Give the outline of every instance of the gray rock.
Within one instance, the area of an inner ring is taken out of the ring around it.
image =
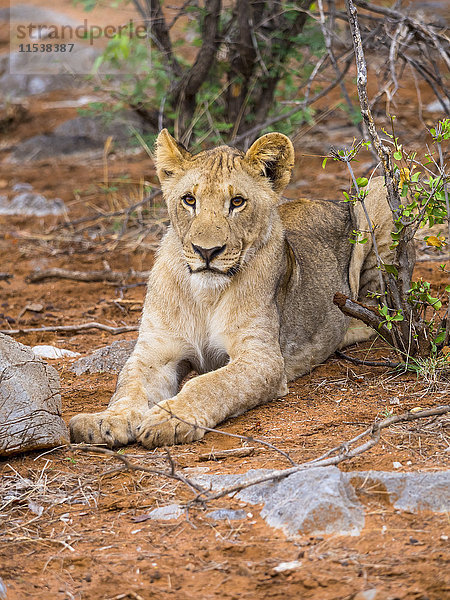
[[[69,437],[67,428],[61,417],[61,403],[59,377],[57,371],[42,360],[36,357],[31,349],[17,342],[7,335],[0,334],[0,456],[52,447],[68,443]]]
[[[385,489],[388,494],[389,502],[397,509],[410,512],[429,511],[447,514],[450,510],[450,471],[404,473],[368,471],[370,472],[351,472],[343,474],[346,480],[354,487],[362,486],[362,489],[379,488]]]
[[[37,66],[34,62],[30,65],[25,53],[14,52],[10,54],[0,56],[0,98],[16,99],[60,89],[87,87],[86,76],[73,74],[73,71],[63,70],[61,65],[57,66],[49,61],[47,56],[42,59],[35,59],[41,61]]]
[[[91,354],[76,361],[71,365],[70,370],[77,375],[85,373],[95,373],[110,372],[115,373],[120,371],[134,348],[136,342],[133,340],[116,340],[111,345],[98,349]]]
[[[222,509],[217,509],[219,510],[212,511],[206,514],[206,518],[214,520],[242,520],[247,518],[247,514],[245,510]]]
[[[72,19],[65,14],[56,12],[48,9],[37,6],[33,6],[26,4],[16,4],[16,2],[11,2],[10,8],[4,8],[0,9],[0,21],[26,22],[54,24],[75,26],[79,24],[79,22]]]
[[[148,519],[159,520],[176,520],[185,513],[184,509],[177,504],[169,505],[157,508],[151,511],[147,516]]]
[[[31,184],[22,182],[18,182],[12,186],[12,191],[17,192],[30,191],[34,188]]]
[[[235,494],[237,498],[249,503],[263,505],[260,514],[270,526],[281,529],[288,535],[304,534],[315,535],[333,533],[343,535],[358,535],[364,525],[364,508],[357,498],[355,490],[374,489],[385,493],[383,499],[391,502],[396,509],[410,512],[429,511],[448,514],[450,510],[450,471],[406,473],[386,472],[354,472],[344,473],[335,467],[308,469],[294,473],[278,481],[270,481],[250,486]],[[275,472],[270,470],[261,469],[248,471],[244,474],[220,475],[203,474],[195,477],[195,481],[208,489],[217,490],[252,481]],[[216,513],[241,512],[245,515],[244,511],[226,511],[216,511]],[[212,513],[208,513],[207,518],[220,518]]]
[[[87,138],[98,143],[103,147],[105,141],[110,136],[120,140],[128,140],[131,136],[130,129],[134,128],[142,133],[143,128],[141,119],[132,111],[127,110],[115,113],[111,121],[106,123],[102,117],[77,117],[63,123],[54,130],[54,134],[58,136],[73,138]]]
[[[444,115],[444,109],[441,102],[439,100],[435,100],[426,106],[426,110],[430,112],[441,113],[443,117]],[[450,101],[446,98],[443,99],[444,104],[447,108],[447,110],[450,110]]]
[[[18,144],[13,151],[10,160],[14,162],[25,162],[59,156],[68,156],[103,151],[104,145],[108,137],[112,136],[119,144],[128,145],[133,136],[132,130],[144,131],[141,119],[131,111],[125,111],[114,116],[114,120],[107,124],[102,117],[78,117],[61,124],[52,134],[41,134],[28,139]]]
[[[34,354],[40,358],[52,359],[69,358],[74,358],[80,356],[80,353],[71,351],[66,349],[59,348],[51,345],[36,345],[32,347]]]
[[[9,203],[4,196],[0,198],[0,215],[15,215],[36,216],[57,215],[64,214],[65,210],[64,202],[60,199],[47,200],[43,195],[33,192],[26,191],[16,195]]]
[[[3,581],[1,577],[0,578],[0,600],[7,600],[7,590],[6,586]]]
[[[364,509],[357,499],[354,490],[345,480],[340,470],[335,467],[311,468],[291,475],[279,481],[263,483],[242,490],[236,496],[240,499],[251,504],[263,504],[261,515],[270,526],[284,531],[287,535],[306,534],[314,535],[325,534],[358,535],[364,525]],[[270,473],[271,471],[262,469],[252,470],[243,475],[202,475],[195,480],[204,485],[209,485],[214,489],[221,489],[225,487],[250,480]]]

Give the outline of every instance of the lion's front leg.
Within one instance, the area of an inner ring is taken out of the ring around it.
[[[172,397],[176,393],[180,379],[188,369],[187,365],[181,362],[181,347],[173,341],[168,343],[166,338],[148,338],[139,339],[133,352],[119,375],[116,391],[107,409],[97,413],[76,415],[69,423],[72,442],[105,443],[111,447],[121,446],[135,441],[138,427],[149,412],[150,407],[164,399]]]
[[[242,355],[220,369],[200,376],[186,383],[182,390],[174,397],[164,400],[150,409],[138,427],[138,441],[148,448],[159,446],[186,443],[202,438],[206,428],[212,428],[229,417],[240,414],[251,408],[287,393],[283,357],[274,350],[263,353]]]

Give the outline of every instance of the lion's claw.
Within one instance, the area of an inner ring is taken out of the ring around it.
[[[200,427],[196,426],[196,420],[193,415],[189,415],[185,409],[182,411],[176,411],[173,400],[166,406],[164,401],[151,408],[140,425],[136,428],[137,441],[147,448],[185,443],[187,443],[201,439],[204,434],[204,430]],[[179,418],[170,414],[178,415]]]
[[[143,414],[139,411],[132,410],[116,412],[108,409],[102,412],[90,414],[79,414],[72,418],[69,423],[71,440],[76,443],[84,442],[96,444],[105,443],[110,447],[114,448],[129,444],[136,440],[136,430],[138,423],[142,421]]]

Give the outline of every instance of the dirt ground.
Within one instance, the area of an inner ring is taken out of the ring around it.
[[[38,599],[188,599],[192,598],[350,600],[363,590],[377,590],[376,600],[443,600],[450,597],[449,515],[400,513],[387,503],[382,492],[362,486],[357,495],[367,507],[365,528],[360,536],[301,536],[291,539],[264,524],[257,507],[246,507],[248,518],[242,521],[211,521],[205,514],[218,507],[242,508],[237,498],[224,498],[205,507],[195,506],[175,521],[148,521],[142,517],[156,507],[193,498],[191,490],[167,477],[121,471],[118,460],[63,447],[49,452],[37,452],[0,461],[2,488],[15,492],[0,499],[0,575],[7,589],[7,600]],[[0,329],[77,324],[94,320],[111,325],[137,325],[145,288],[58,280],[31,284],[26,279],[34,270],[54,267],[90,271],[106,267],[122,272],[150,270],[158,235],[165,222],[164,209],[157,202],[145,216],[159,221],[156,228],[138,226],[119,240],[123,220],[99,221],[97,229],[56,228],[66,221],[123,207],[142,198],[143,182],[156,183],[153,165],[144,151],[126,156],[112,153],[107,160],[50,160],[13,165],[7,162],[11,145],[32,135],[47,132],[76,113],[76,108],[61,108],[57,103],[68,98],[68,92],[52,92],[29,101],[27,117],[2,135],[0,146],[0,194],[10,194],[14,183],[27,182],[48,198],[61,197],[69,208],[65,217],[0,217],[0,271],[15,274],[9,283],[0,281]],[[332,355],[322,366],[291,384],[288,396],[221,424],[223,431],[262,439],[288,453],[297,463],[311,459],[366,429],[376,418],[446,403],[450,396],[449,384],[409,374],[396,375],[384,368],[357,366]],[[449,455],[448,416],[389,428],[375,448],[341,465],[343,470],[433,471],[448,468]],[[351,141],[352,132],[341,114],[319,112],[317,128],[304,127],[297,139],[297,167],[286,196],[339,198],[349,179],[338,163],[321,170],[320,145]],[[182,474],[244,472],[251,468],[281,468],[289,465],[281,455],[262,445],[211,432],[201,441],[171,449],[171,456]],[[114,390],[116,375],[102,374],[76,376],[68,370],[71,360],[50,361],[60,373],[64,420],[79,412],[93,412],[106,406]],[[16,335],[16,339],[25,344],[53,344],[85,355],[118,339],[134,339],[135,332],[116,336],[95,330],[79,334],[41,333]],[[406,81],[400,91],[396,108],[404,143],[421,149],[426,138],[419,120],[414,84]],[[440,261],[420,251],[416,274],[432,282],[434,291],[442,291],[448,277],[437,269]],[[123,451],[129,458],[146,467],[168,470],[167,457],[163,450],[148,451],[134,444]],[[353,357],[394,358],[388,347],[376,341],[349,350]],[[230,455],[217,459],[215,452],[252,446],[257,449],[242,457]],[[299,561],[301,566],[279,573],[274,567],[286,561]],[[70,90],[70,100],[83,95],[87,90]],[[429,90],[422,89],[422,103],[432,100]],[[23,310],[33,302],[43,305],[39,310]],[[361,162],[361,175],[370,162],[368,155]],[[429,126],[433,115],[423,114]],[[105,163],[108,168],[108,186],[105,182]],[[334,103],[330,96],[323,105]]]

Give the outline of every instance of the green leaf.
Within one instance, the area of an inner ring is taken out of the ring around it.
[[[398,270],[395,265],[391,264],[384,264],[384,268],[387,273],[393,274],[396,279],[398,279]]]
[[[437,335],[434,340],[434,342],[436,345],[442,343],[445,339],[446,335],[446,331],[443,329],[441,329],[441,330]]]
[[[403,321],[404,319],[404,318],[402,314],[397,314],[393,316],[391,320],[394,321]]]
[[[401,151],[397,151],[393,153],[395,154],[393,155],[396,160],[400,160],[402,159],[402,155]]]
[[[325,169],[327,161],[328,161],[328,157],[327,157],[323,160],[322,164],[322,168]]]
[[[356,183],[359,188],[362,188],[367,186],[369,182],[367,178],[363,177],[361,177],[356,179]]]

